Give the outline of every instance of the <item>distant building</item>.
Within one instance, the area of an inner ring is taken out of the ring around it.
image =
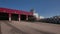
[[[31,9],[30,12],[32,12],[34,17],[36,17],[37,20],[41,19],[45,19],[44,18],[43,16],[39,16],[38,12],[37,14],[36,11],[33,9]]]
[[[38,13],[35,13],[37,12],[33,9],[31,9],[30,12],[32,12],[34,17],[36,17],[37,20],[41,18],[38,17],[40,17]]]
[[[60,18],[60,16],[53,16],[53,18]]]

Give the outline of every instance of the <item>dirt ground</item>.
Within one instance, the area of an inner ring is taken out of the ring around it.
[[[0,28],[1,32],[0,33],[3,34],[60,34],[60,25],[56,24],[52,24],[39,22],[33,22],[35,23],[31,22],[19,21],[21,22],[17,21],[10,21],[12,22],[6,21],[0,21]]]

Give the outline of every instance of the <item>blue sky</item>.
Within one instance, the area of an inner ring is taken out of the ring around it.
[[[0,7],[8,8],[21,10],[28,11],[32,8],[34,8],[38,14],[45,17],[49,17],[57,15],[60,15],[60,0],[0,0]]]

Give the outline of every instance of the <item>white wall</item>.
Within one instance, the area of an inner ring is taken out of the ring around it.
[[[33,13],[33,14],[37,19],[39,17],[38,13]]]

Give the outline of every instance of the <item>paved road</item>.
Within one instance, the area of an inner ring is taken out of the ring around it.
[[[2,25],[1,23],[2,34],[60,34],[60,25],[54,24],[42,23],[37,22],[33,23],[29,22],[25,22],[21,21],[22,22],[14,21],[10,22],[6,21],[2,22],[1,20]]]

